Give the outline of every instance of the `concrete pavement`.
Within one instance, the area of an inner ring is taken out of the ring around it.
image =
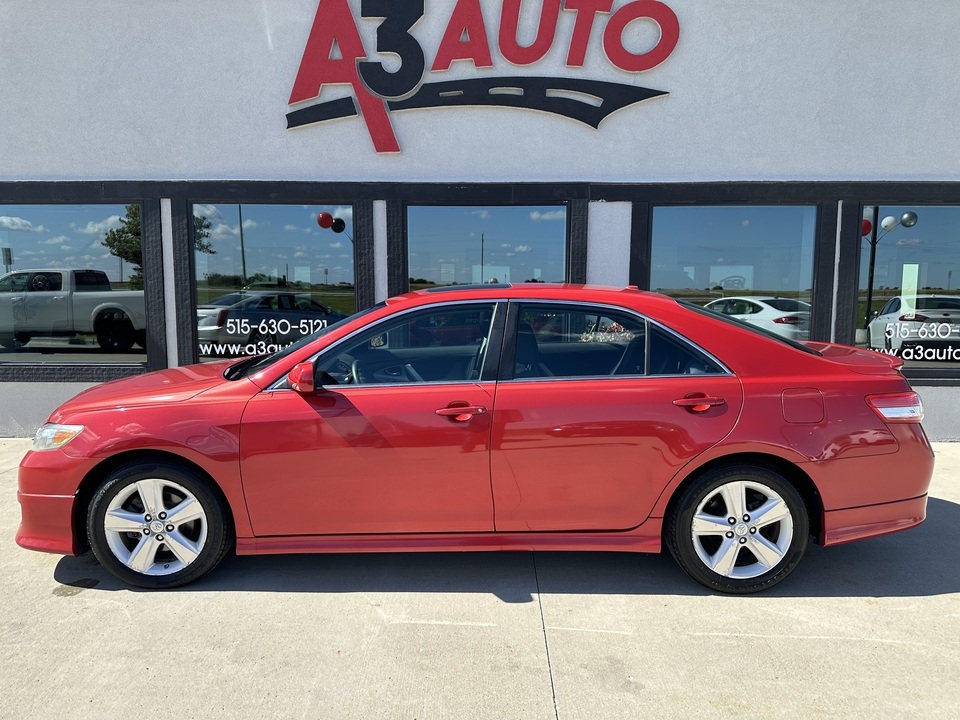
[[[12,541],[19,521],[15,469],[30,441],[0,438],[0,718],[418,718],[606,720],[616,718],[957,718],[960,708],[960,444],[936,444],[937,466],[926,524],[909,532],[828,549],[812,547],[793,576],[769,593],[748,597],[715,596],[686,577],[669,557],[605,553],[495,553],[230,557],[205,580],[172,592],[130,590],[109,577],[90,556],[67,558],[22,550]]]

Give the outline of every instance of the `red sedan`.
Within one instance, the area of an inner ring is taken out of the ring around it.
[[[432,289],[392,298],[271,355],[171,369],[101,385],[81,393],[54,412],[20,465],[18,497],[23,510],[17,541],[22,547],[70,555],[90,549],[106,569],[130,585],[159,589],[181,585],[205,575],[234,547],[238,554],[452,550],[609,550],[659,552],[665,545],[688,574],[708,587],[735,594],[763,590],[783,580],[799,562],[810,540],[830,545],[903,530],[923,522],[934,455],[921,427],[922,407],[893,357],[839,345],[790,341],[694,305],[633,289],[532,284]]]

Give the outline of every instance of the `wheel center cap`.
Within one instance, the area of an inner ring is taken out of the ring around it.
[[[154,520],[156,521],[151,522],[149,527],[151,531],[155,534],[161,534],[164,530],[164,523],[158,520]]]
[[[743,523],[737,525],[734,529],[735,534],[738,536],[743,537],[747,535],[749,531],[748,526]]]

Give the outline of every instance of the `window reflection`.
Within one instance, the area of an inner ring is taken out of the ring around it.
[[[812,290],[814,244],[816,235],[816,208],[801,206],[701,206],[697,207],[658,207],[654,209],[651,266],[651,289],[702,304],[723,298],[762,298],[765,305],[777,306],[776,299],[789,299],[809,302]],[[810,308],[798,306],[792,310],[807,313]]]
[[[857,344],[903,358],[906,367],[957,367],[960,362],[960,292],[956,290],[955,271],[960,268],[960,245],[957,241],[957,228],[960,221],[959,207],[869,206],[865,208],[861,231],[860,287],[857,307]]]
[[[4,271],[0,279],[0,361],[32,362],[145,362],[146,312],[144,305],[140,205],[0,205],[0,246]]]
[[[569,306],[553,303],[538,305],[525,303],[520,308],[515,339],[513,379],[564,377],[603,377],[633,375],[719,374],[723,370],[708,357],[677,337],[635,315],[606,308],[579,305]]]
[[[377,325],[322,356],[318,364],[318,370],[327,372],[341,384],[398,384],[436,382],[451,383],[475,381],[481,377],[494,310],[494,303],[458,303],[410,313]]]
[[[197,315],[200,355],[204,358],[272,353],[355,312],[352,206],[302,205],[195,204],[196,274],[198,304]]]
[[[416,289],[428,286],[499,282],[503,283],[534,282],[563,282],[565,278],[566,208],[560,206],[413,206],[407,209],[410,287]]]

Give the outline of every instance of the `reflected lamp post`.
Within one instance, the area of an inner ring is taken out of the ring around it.
[[[864,329],[868,328],[871,321],[877,244],[881,239],[901,225],[907,228],[915,226],[919,220],[917,214],[911,211],[903,213],[900,218],[890,215],[878,222],[879,214],[879,205],[874,205],[872,221],[864,218],[862,222],[862,237],[869,235],[870,248],[868,266],[868,282]],[[878,226],[884,232],[878,235]]]
[[[244,242],[243,227],[242,210],[241,205],[238,204],[239,233],[240,245],[242,281],[241,286],[245,285],[247,277],[246,268]]]

